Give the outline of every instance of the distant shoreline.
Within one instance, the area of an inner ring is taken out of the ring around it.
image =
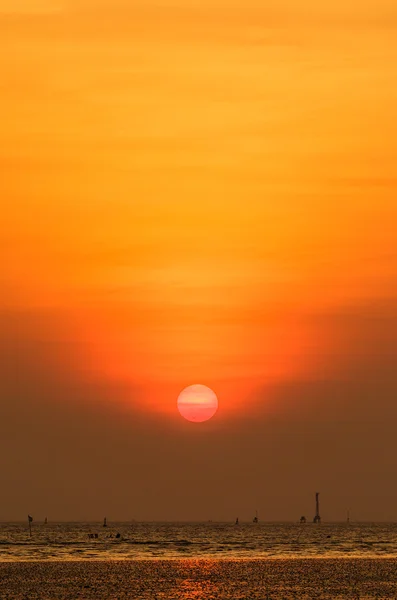
[[[285,525],[315,525],[316,527],[324,525],[354,524],[361,525],[378,525],[397,524],[397,520],[380,520],[376,521],[370,520],[352,520],[348,523],[344,520],[337,521],[327,520],[323,519],[320,524],[314,523],[309,519],[306,523],[302,523],[298,520],[292,521],[280,521],[264,520],[260,519],[258,524]],[[116,520],[108,520],[108,527],[119,524],[138,524],[142,525],[147,524],[156,524],[160,525],[165,524],[170,525],[187,524],[212,525],[235,525],[234,520],[220,521],[211,520],[191,521],[180,520],[176,521],[164,521]],[[93,520],[59,520],[56,519],[48,521],[48,525],[61,524],[74,524],[97,525],[102,527],[103,523],[103,519]],[[27,520],[21,520],[17,521],[11,520],[0,520],[0,525],[20,525],[27,524]],[[258,525],[250,520],[239,519],[239,525],[245,525],[247,524]],[[39,519],[33,521],[34,526],[44,525],[44,521]]]

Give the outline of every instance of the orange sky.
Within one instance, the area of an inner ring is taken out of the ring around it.
[[[240,407],[254,389],[266,382],[318,376],[341,340],[323,315],[395,298],[397,269],[396,236],[397,86],[397,8],[394,1],[331,2],[319,7],[317,1],[202,0],[88,1],[0,0],[0,109],[3,116],[0,136],[1,252],[3,257],[0,275],[4,292],[0,300],[2,310],[46,311],[71,317],[75,347],[94,373],[142,389],[141,402],[155,411],[175,412],[176,396],[184,386],[198,382],[215,387],[225,411]]]

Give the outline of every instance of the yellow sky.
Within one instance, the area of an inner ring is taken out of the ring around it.
[[[83,338],[99,367],[110,376],[135,381],[170,381],[181,388],[190,383],[237,379],[285,378],[303,370],[315,370],[317,349],[331,343],[329,331],[313,331],[310,315],[395,295],[397,269],[396,232],[397,86],[397,9],[394,2],[298,2],[220,1],[102,2],[0,0],[0,63],[1,79],[0,187],[2,202],[3,308],[69,310],[84,330]]]

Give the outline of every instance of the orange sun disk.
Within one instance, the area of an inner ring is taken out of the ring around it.
[[[206,421],[212,418],[218,409],[218,400],[213,390],[204,385],[196,384],[187,387],[180,393],[177,402],[178,409],[180,413],[186,420],[197,423]]]

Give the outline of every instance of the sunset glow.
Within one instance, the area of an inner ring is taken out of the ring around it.
[[[313,520],[314,494],[320,492],[323,522],[345,520],[349,508],[352,520],[397,522],[396,440],[397,404],[397,0],[49,0],[0,0],[0,405],[2,432],[0,437],[1,521],[25,521],[29,510],[35,525],[70,520],[99,523],[120,521],[224,521],[234,526],[237,516],[251,526],[257,509],[260,522]],[[191,539],[173,532],[169,539]]]
[[[3,125],[1,135],[2,239],[1,308],[39,316],[41,343],[54,338],[84,378],[124,390],[112,396],[112,403],[158,414],[175,412],[175,398],[182,381],[205,381],[223,396],[223,418],[233,418],[260,389],[302,380],[315,380],[347,361],[342,351],[350,330],[334,326],[339,314],[389,302],[396,292],[397,257],[394,250],[397,215],[395,167],[397,155],[396,81],[397,38],[387,24],[397,19],[395,2],[360,2],[360,15],[345,3],[237,1],[92,1],[0,0],[0,19]],[[70,323],[67,344],[57,336],[54,324]],[[259,401],[266,404],[270,397],[266,392]]]

